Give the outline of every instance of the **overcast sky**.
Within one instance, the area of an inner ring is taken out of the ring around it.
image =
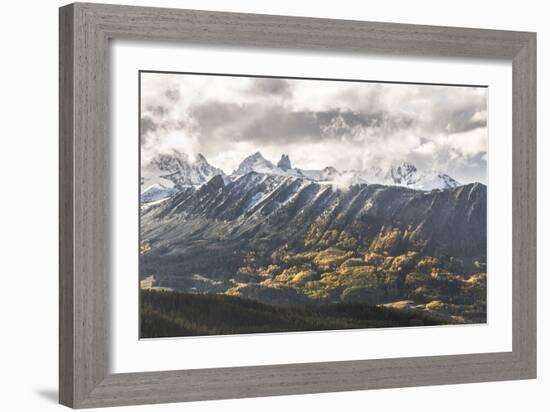
[[[409,161],[421,169],[432,169],[444,172],[464,183],[475,181],[486,182],[487,126],[486,116],[487,89],[483,88],[308,80],[302,80],[175,74],[141,73],[141,130],[142,162],[146,163],[159,152],[167,152],[175,148],[192,156],[202,153],[211,164],[230,174],[245,157],[257,151],[276,164],[282,153],[289,154],[294,167],[312,170],[334,165],[338,170],[361,169],[378,166],[384,169],[395,163]]]

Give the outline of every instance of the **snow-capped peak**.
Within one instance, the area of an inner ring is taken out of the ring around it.
[[[457,187],[462,184],[448,175],[434,170],[421,171],[414,165],[408,162],[404,162],[402,163],[392,165],[388,171],[384,180],[380,183],[384,184],[404,186],[420,190],[439,190]]]
[[[272,162],[264,158],[260,152],[257,152],[245,158],[240,164],[234,174],[239,175],[243,175],[252,172],[252,171],[260,173],[268,173],[272,172],[275,167]]]
[[[219,181],[227,184],[251,172],[267,175],[274,175],[299,178],[326,184],[332,184],[340,189],[354,185],[375,184],[403,186],[418,190],[441,190],[459,187],[460,183],[447,174],[436,171],[421,171],[413,164],[409,162],[404,162],[392,165],[389,169],[383,170],[376,164],[361,170],[348,170],[340,171],[331,166],[316,170],[304,170],[297,168],[293,168],[288,154],[282,154],[280,159],[276,165],[265,158],[260,152],[256,152],[244,159],[231,176],[226,176],[222,170],[209,164],[204,155],[198,154],[193,158],[184,153],[174,151],[158,155],[141,169],[141,185],[142,201],[147,202],[156,201],[173,195],[187,186],[193,186],[198,187],[207,183],[215,176],[219,176]]]
[[[200,153],[193,159],[185,153],[174,150],[172,152],[160,154],[155,157],[146,165],[141,168],[141,182],[142,192],[156,184],[167,189],[176,189],[193,185],[200,185],[208,181],[213,177],[217,175],[225,176],[223,171],[209,164],[205,157]]]
[[[290,157],[286,153],[282,155],[277,165],[266,159],[257,151],[243,160],[231,177],[234,178],[252,172],[265,174],[296,177],[326,183],[334,183],[340,188],[346,186],[365,184],[371,184],[394,185],[408,187],[419,190],[439,190],[452,188],[462,185],[447,174],[434,171],[421,171],[413,164],[409,162],[394,163],[389,169],[383,170],[377,165],[373,165],[363,170],[348,170],[340,171],[331,166],[318,170],[304,170],[291,167]]]
[[[417,183],[415,183],[412,187],[419,190],[440,190],[454,188],[462,185],[459,182],[447,174],[436,172],[431,171],[431,172],[424,173]]]

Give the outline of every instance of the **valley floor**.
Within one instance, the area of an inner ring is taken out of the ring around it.
[[[243,298],[218,294],[192,294],[173,291],[141,290],[141,323],[140,338],[149,338],[218,335],[281,332],[333,330],[391,327],[422,326],[431,326],[461,322],[443,314],[429,312],[408,307],[392,307],[353,303],[343,303],[316,305],[311,304],[278,306],[266,304]]]

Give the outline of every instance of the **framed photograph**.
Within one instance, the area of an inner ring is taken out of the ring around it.
[[[76,3],[60,8],[60,403],[76,408],[266,396],[536,378],[536,145],[536,37],[535,33]]]

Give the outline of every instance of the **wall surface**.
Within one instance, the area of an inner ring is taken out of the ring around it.
[[[6,2],[2,5],[1,41],[3,54],[0,79],[1,130],[0,157],[0,239],[2,287],[0,328],[2,409],[9,411],[46,411],[63,409],[57,403],[57,163],[58,115],[57,76],[58,64],[57,9],[63,2],[52,0],[44,1]],[[550,333],[550,306],[545,298],[549,292],[548,265],[550,220],[544,212],[549,207],[550,186],[544,182],[550,171],[548,134],[550,126],[546,96],[550,94],[548,79],[550,51],[550,33],[544,1],[524,0],[520,2],[465,0],[458,2],[391,0],[375,2],[359,2],[352,0],[326,1],[266,0],[259,2],[240,0],[134,1],[125,0],[127,4],[305,16],[533,31],[538,32],[538,127],[539,265],[538,269],[539,323],[539,378],[535,381],[522,381],[299,396],[124,408],[116,410],[172,411],[257,411],[304,410],[327,411],[350,409],[426,411],[481,411],[485,410],[516,411],[520,410],[539,411],[548,410],[550,385],[550,365],[548,353]]]

